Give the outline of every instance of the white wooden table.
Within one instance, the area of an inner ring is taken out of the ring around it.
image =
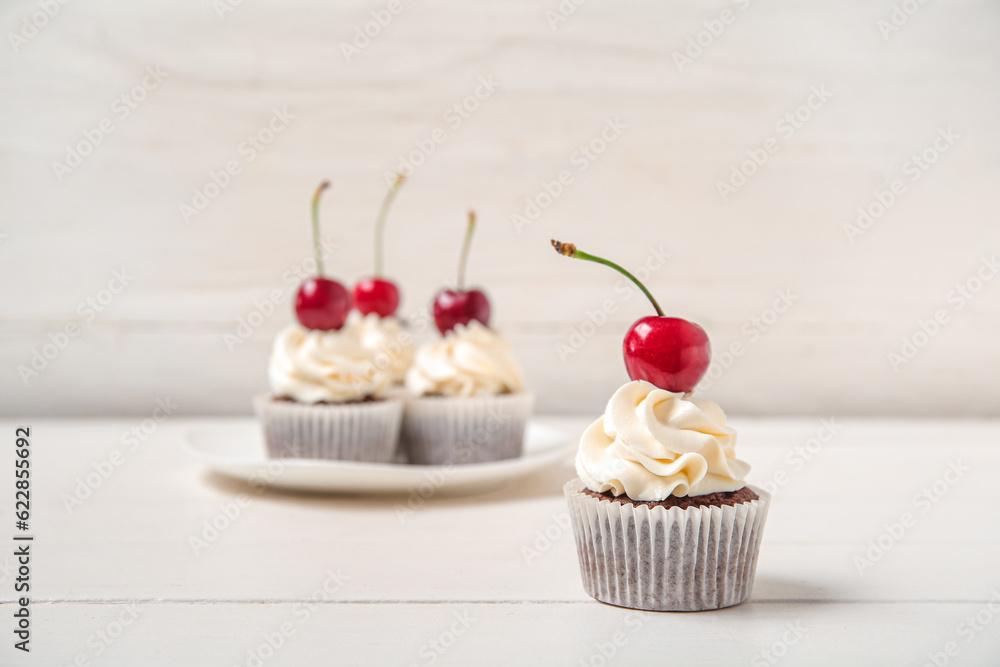
[[[570,461],[488,493],[466,498],[434,497],[402,520],[397,507],[407,499],[307,496],[261,491],[207,473],[180,448],[184,433],[206,422],[238,425],[246,420],[171,420],[130,451],[121,438],[138,420],[32,421],[32,654],[13,650],[14,547],[0,549],[2,665],[508,665],[995,665],[1000,664],[1000,522],[994,509],[1000,456],[1000,422],[835,420],[836,434],[812,452],[794,453],[817,434],[827,436],[819,419],[733,420],[740,432],[739,452],[754,465],[751,482],[777,484],[751,601],[733,609],[693,614],[631,612],[597,603],[583,593],[560,486],[574,473]],[[9,443],[0,459],[0,540],[13,545],[13,421],[3,421],[0,428]],[[65,497],[117,449],[120,464],[70,513]],[[587,420],[562,418],[545,420],[578,434]],[[222,524],[227,508],[232,517],[216,537],[203,535],[206,520]],[[190,538],[201,537],[208,543],[196,553]],[[926,487],[934,501],[918,497]]]

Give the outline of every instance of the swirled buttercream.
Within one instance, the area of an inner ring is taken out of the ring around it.
[[[727,426],[725,414],[718,405],[710,401],[660,389],[645,381],[632,381],[618,389],[607,404],[605,414],[588,427],[581,438],[576,464],[579,477],[591,491],[624,494],[632,500],[659,501],[671,496],[692,496],[737,490],[745,486],[744,479],[750,468],[748,464],[735,458],[735,431]]]
[[[357,336],[362,346],[372,357],[377,367],[389,375],[393,383],[403,383],[408,369],[414,356],[414,346],[412,337],[403,327],[399,319],[395,317],[380,317],[374,312],[363,317],[358,311],[352,311],[349,316],[345,328]]]
[[[309,330],[293,322],[279,333],[274,343],[268,371],[271,390],[275,396],[291,398],[303,403],[342,402],[380,396],[390,385],[389,375],[380,369],[370,353],[364,348],[356,335],[345,328],[338,331]]]
[[[419,396],[436,395],[452,397],[492,396],[507,393],[515,393],[523,390],[523,376],[509,343],[499,332],[484,326],[477,321],[473,321],[466,325],[458,325],[445,336],[420,347],[406,376],[406,388],[411,394]]]

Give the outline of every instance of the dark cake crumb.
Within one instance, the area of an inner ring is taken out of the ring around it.
[[[736,491],[730,492],[719,492],[695,496],[672,496],[662,501],[635,501],[624,495],[616,496],[608,492],[598,493],[587,488],[583,488],[583,493],[596,498],[624,504],[629,503],[635,506],[644,505],[652,508],[658,506],[668,509],[675,507],[685,509],[689,507],[720,506],[728,505],[733,506],[759,499],[758,495],[747,486]]]
[[[384,399],[377,398],[371,395],[367,395],[362,398],[335,402],[325,401],[321,401],[314,403],[308,403],[305,405],[338,405],[364,403],[380,401]],[[295,399],[288,396],[275,396],[271,398],[276,402],[283,402],[300,403]]]

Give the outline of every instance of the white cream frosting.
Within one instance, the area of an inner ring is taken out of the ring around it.
[[[402,384],[408,369],[413,359],[415,348],[412,337],[403,327],[399,319],[395,317],[381,317],[374,313],[363,316],[357,311],[352,311],[344,328],[358,337],[361,345],[372,357],[377,368],[389,375],[392,382]]]
[[[576,463],[578,474],[587,487],[596,492],[608,492],[641,501],[661,501],[671,496],[692,496],[737,490],[745,486],[744,478],[750,469],[749,465],[735,458],[736,432],[727,426],[725,414],[718,405],[710,401],[659,389],[646,381],[632,381],[619,388],[608,402],[605,414],[587,428],[582,437]]]
[[[379,370],[371,355],[361,344],[357,336],[347,329],[336,331],[321,331],[307,329],[293,322],[279,333],[274,343],[268,371],[271,390],[275,396],[289,397],[303,403],[330,402],[341,402],[361,399],[369,396],[380,397],[390,385],[389,374]]]
[[[503,393],[515,393],[523,390],[523,374],[509,343],[499,332],[484,326],[476,320],[466,325],[458,325],[445,336],[420,347],[406,376],[406,388],[412,395],[441,395],[451,397],[494,396]]]

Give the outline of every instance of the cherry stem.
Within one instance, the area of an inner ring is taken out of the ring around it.
[[[388,212],[395,197],[401,187],[405,181],[406,175],[400,172],[386,194],[379,209],[376,221],[375,230],[375,267],[374,274],[376,278],[381,278],[383,269],[383,233],[385,222]]]
[[[628,278],[645,294],[652,304],[658,316],[664,317],[664,313],[656,300],[646,287],[633,275],[628,271],[619,265],[609,260],[578,250],[574,244],[570,243],[563,243],[552,239],[551,243],[558,253],[570,257],[598,263],[611,267]]]
[[[468,213],[468,224],[461,253],[460,257],[457,281],[457,286],[460,291],[464,289],[465,279],[465,273],[468,256],[475,227],[476,219],[476,214],[471,209]]]
[[[322,277],[324,272],[321,247],[319,239],[320,235],[319,226],[319,201],[322,194],[331,185],[327,180],[320,184],[315,193],[312,200],[312,225],[314,250],[317,268],[317,275]]]

